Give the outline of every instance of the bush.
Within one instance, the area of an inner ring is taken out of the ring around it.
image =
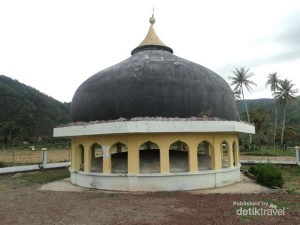
[[[243,147],[245,148],[242,148],[246,151],[250,150],[249,149],[249,146],[246,142]]]
[[[0,168],[6,167],[7,165],[3,162],[0,161]]]
[[[279,168],[271,164],[260,164],[255,166],[250,167],[248,171],[254,175],[255,175],[256,179],[257,182],[265,186],[270,187],[282,187],[284,183],[283,176],[282,178],[282,173]]]
[[[257,175],[257,167],[255,166],[250,166],[248,170],[248,172],[255,176]]]

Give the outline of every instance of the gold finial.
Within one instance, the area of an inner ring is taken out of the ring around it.
[[[146,36],[143,41],[142,41],[138,47],[138,48],[144,46],[161,46],[166,47],[170,50],[169,51],[173,53],[172,49],[171,49],[168,47],[160,40],[155,31],[154,28],[153,24],[155,23],[154,12],[154,6],[153,8],[153,12],[151,18],[149,19],[150,25],[148,32]],[[135,51],[134,49],[133,52]]]
[[[152,26],[155,22],[154,11],[154,5],[153,8],[153,12],[151,18],[150,17],[149,21]]]

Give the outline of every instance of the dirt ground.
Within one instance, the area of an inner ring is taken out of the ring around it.
[[[105,193],[93,190],[86,192],[66,192],[44,191],[38,190],[41,185],[30,181],[24,178],[25,174],[17,174],[13,175],[0,176],[0,224],[11,225],[19,224],[30,225],[38,224],[40,225],[47,224],[51,225],[60,224],[72,224],[76,225],[91,224],[127,224],[131,225],[136,224],[140,225],[153,224],[179,224],[183,225],[206,224],[250,224],[255,225],[262,224],[266,225],[271,224],[287,224],[292,225],[300,224],[300,195],[283,193],[271,194],[191,194],[184,192],[168,192],[135,194],[121,193]],[[238,208],[232,204],[240,201],[256,202],[258,201],[271,202],[275,204],[279,207],[286,206],[286,211],[284,216],[238,216],[236,212]]]

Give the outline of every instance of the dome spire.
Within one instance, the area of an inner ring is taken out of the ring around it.
[[[154,11],[154,5],[153,7],[153,11],[152,15],[149,20],[149,21],[152,26],[155,22]]]
[[[150,47],[157,47],[161,49],[164,49],[172,53],[173,53],[173,50],[164,44],[159,38],[156,33],[154,29],[154,24],[156,20],[155,21],[154,12],[154,6],[152,15],[149,20],[150,26],[147,34],[143,41],[139,44],[139,46],[132,51],[132,55],[133,54],[138,50]]]

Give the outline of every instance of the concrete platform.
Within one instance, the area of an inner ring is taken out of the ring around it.
[[[220,187],[235,183],[240,181],[240,166],[217,170],[209,170],[193,172],[182,172],[160,173],[140,173],[136,174],[134,173],[130,174],[118,173],[107,173],[87,172],[70,170],[71,174],[71,180],[72,184],[89,188],[96,188],[101,190],[124,191],[128,191],[132,192],[139,191],[147,191],[151,192],[156,191],[184,191]]]
[[[190,191],[186,193],[197,194],[249,194],[270,193],[276,193],[281,191],[277,189],[271,189],[258,184],[254,181],[247,177],[241,174],[241,181],[237,183],[230,185],[212,189],[206,189]],[[67,179],[57,181],[42,185],[38,190],[45,191],[54,191],[77,192],[89,192],[110,193],[127,193],[140,194],[146,192],[118,192],[101,190],[88,188],[79,187],[71,184],[70,178],[65,178]]]

